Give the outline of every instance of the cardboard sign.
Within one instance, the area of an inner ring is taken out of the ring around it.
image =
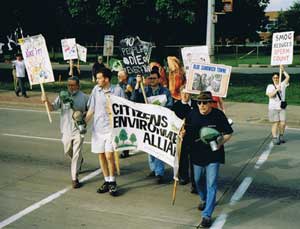
[[[78,57],[77,51],[76,40],[75,38],[71,38],[69,39],[62,39],[61,42],[63,54],[64,60],[66,60],[77,59]]]
[[[120,48],[123,59],[123,65],[128,75],[129,74],[146,74],[150,72],[149,63],[152,48],[152,44],[149,42],[145,42],[140,40],[139,37],[129,37],[120,41]]]
[[[81,61],[86,62],[87,56],[87,48],[85,48],[85,47],[78,44],[76,44],[77,46],[78,57]]]
[[[185,69],[188,69],[192,62],[201,63],[210,63],[210,60],[208,46],[194,46],[192,47],[185,47],[181,49],[181,51],[184,67],[185,65]]]
[[[273,34],[272,43],[272,47],[271,64],[272,66],[277,65],[287,65],[292,64],[293,60],[293,56],[294,36],[294,31],[289,31],[291,32],[285,32],[275,33]]]
[[[223,97],[227,96],[228,87],[230,78],[231,70],[231,66],[212,64],[192,63],[187,80],[187,84],[186,86],[187,90],[192,92],[196,94],[202,91],[211,91],[213,96]]]
[[[31,85],[34,85],[42,83],[53,82],[55,81],[51,64],[46,44],[44,37],[41,35],[35,35],[37,36],[28,37],[24,38],[24,41],[21,45],[21,49],[25,64],[28,75],[29,81]]]
[[[111,56],[113,55],[114,43],[114,36],[112,35],[105,35],[104,38],[103,56]]]
[[[183,124],[183,120],[179,119],[174,112],[164,107],[148,104],[135,103],[120,97],[111,95],[110,99],[113,123],[112,138],[115,150],[120,151],[131,149],[137,149],[150,154],[163,161],[174,168],[178,168],[178,158],[177,145],[179,132]]]

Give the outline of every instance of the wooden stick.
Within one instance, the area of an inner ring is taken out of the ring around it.
[[[79,57],[77,60],[77,64],[78,76],[79,78],[80,72],[80,62]]]
[[[111,128],[113,125],[112,114],[110,100],[110,96],[107,92],[107,94],[105,94],[107,102],[107,106],[109,110],[109,116]],[[114,151],[115,166],[117,171],[117,173],[120,177],[120,168],[119,155],[118,151]]]
[[[280,67],[279,72],[279,85],[281,85],[282,73],[282,69],[280,64],[279,69]]]
[[[144,78],[142,78],[142,83],[141,81],[140,85],[142,92],[144,98],[145,104],[148,104],[148,101],[146,95],[144,86],[143,82]]]
[[[180,159],[181,155],[182,142],[183,138],[182,137],[178,135],[177,138],[177,145],[178,161],[178,169],[176,177],[177,178],[178,178],[179,168]],[[176,197],[177,186],[178,180],[176,179],[174,181],[172,197],[172,205],[176,204],[175,203]],[[182,128],[184,128],[185,118],[184,121]]]
[[[12,71],[14,86],[15,91],[17,88],[17,80],[16,73],[16,69],[13,69]]]
[[[73,61],[74,60],[70,59],[69,64],[70,69],[69,74],[71,76],[73,76]]]
[[[107,68],[109,68],[109,56],[107,56]]]
[[[49,122],[52,123],[52,119],[50,113],[50,112],[47,101],[45,101],[45,105],[48,116]],[[45,92],[44,89],[43,84],[44,83],[40,82],[41,89],[43,96],[45,96]]]

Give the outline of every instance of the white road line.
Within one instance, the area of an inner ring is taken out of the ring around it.
[[[31,112],[45,113],[47,111],[43,110],[38,110],[26,109],[14,108],[0,107],[0,111],[1,110],[18,111]],[[61,112],[53,111],[51,113],[59,114]]]
[[[67,187],[67,188],[61,190],[55,193],[28,207],[14,215],[0,222],[0,228],[2,228],[16,221],[24,216],[54,200],[58,198],[70,190],[71,190],[71,187]],[[80,180],[81,182],[86,181],[96,176],[102,172],[100,171],[102,170],[98,169]]]
[[[251,183],[252,183],[253,179],[252,177],[246,177],[235,192],[231,198],[229,205],[232,206],[236,204],[243,196],[244,194],[247,190]]]
[[[2,133],[2,135],[6,136],[15,137],[25,138],[34,139],[46,140],[53,141],[61,141],[61,139],[52,138],[44,137],[33,136],[23,135],[10,134],[6,133]],[[91,142],[89,141],[84,141],[84,144],[91,144]]]
[[[254,167],[255,169],[259,169],[264,162],[268,159],[269,154],[270,154],[272,149],[274,146],[275,145],[271,142],[273,141],[271,141],[268,146],[267,148],[261,155],[257,161]]]
[[[228,216],[228,214],[224,213],[222,213],[222,214],[218,216],[216,220],[215,220],[213,224],[210,228],[213,229],[221,229],[224,225]]]

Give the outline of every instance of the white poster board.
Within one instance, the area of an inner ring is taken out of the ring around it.
[[[213,96],[223,97],[227,96],[228,87],[231,73],[231,66],[212,64],[196,63],[192,63],[189,72],[187,79],[186,89],[191,92],[196,94],[202,91],[211,91]]]
[[[113,123],[112,138],[115,150],[120,151],[134,149],[140,150],[152,155],[173,167],[175,174],[178,168],[178,158],[177,145],[179,132],[184,122],[176,116],[174,112],[164,107],[156,105],[148,104],[135,103],[123,98],[111,95],[110,100]]]
[[[24,42],[21,45],[21,49],[25,64],[30,84],[34,85],[42,83],[54,82],[55,81],[53,72],[48,52],[45,40],[42,35],[35,35],[37,36],[28,37],[24,38]]]
[[[290,32],[286,32],[274,33],[272,39],[272,45],[271,64],[272,66],[279,65],[287,65],[292,64],[293,60],[293,56],[294,36],[294,31],[288,31]]]
[[[187,70],[186,71],[188,75],[189,66],[190,68],[191,63],[195,62],[196,63],[210,63],[210,60],[208,46],[195,46],[191,47],[185,47],[181,49],[182,58],[185,70]]]
[[[70,38],[68,39],[62,39],[61,42],[63,54],[64,60],[66,60],[77,59],[78,57],[77,51],[76,40],[75,38]]]
[[[76,44],[77,46],[78,57],[81,61],[86,62],[87,56],[87,48],[78,44]]]
[[[105,35],[104,38],[103,56],[113,56],[114,44],[114,36],[112,35]]]

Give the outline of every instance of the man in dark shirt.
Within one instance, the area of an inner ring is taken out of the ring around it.
[[[210,91],[205,91],[200,93],[198,100],[198,108],[191,111],[186,120],[186,137],[189,142],[191,152],[191,156],[194,170],[194,177],[197,190],[202,201],[199,206],[199,210],[202,210],[202,221],[200,225],[202,227],[210,227],[212,223],[211,217],[215,207],[217,188],[217,181],[219,170],[219,165],[225,163],[225,156],[224,145],[231,137],[233,131],[226,117],[222,111],[218,109],[212,108],[213,99]],[[213,128],[222,134],[223,138],[217,143],[217,150],[213,151],[210,146],[199,139],[199,131],[204,127]],[[205,178],[204,183],[202,178]]]
[[[92,74],[94,78],[96,78],[95,73],[96,75],[96,72],[102,68],[105,68],[105,66],[103,62],[103,58],[102,56],[98,56],[97,62],[94,63],[92,67]]]

